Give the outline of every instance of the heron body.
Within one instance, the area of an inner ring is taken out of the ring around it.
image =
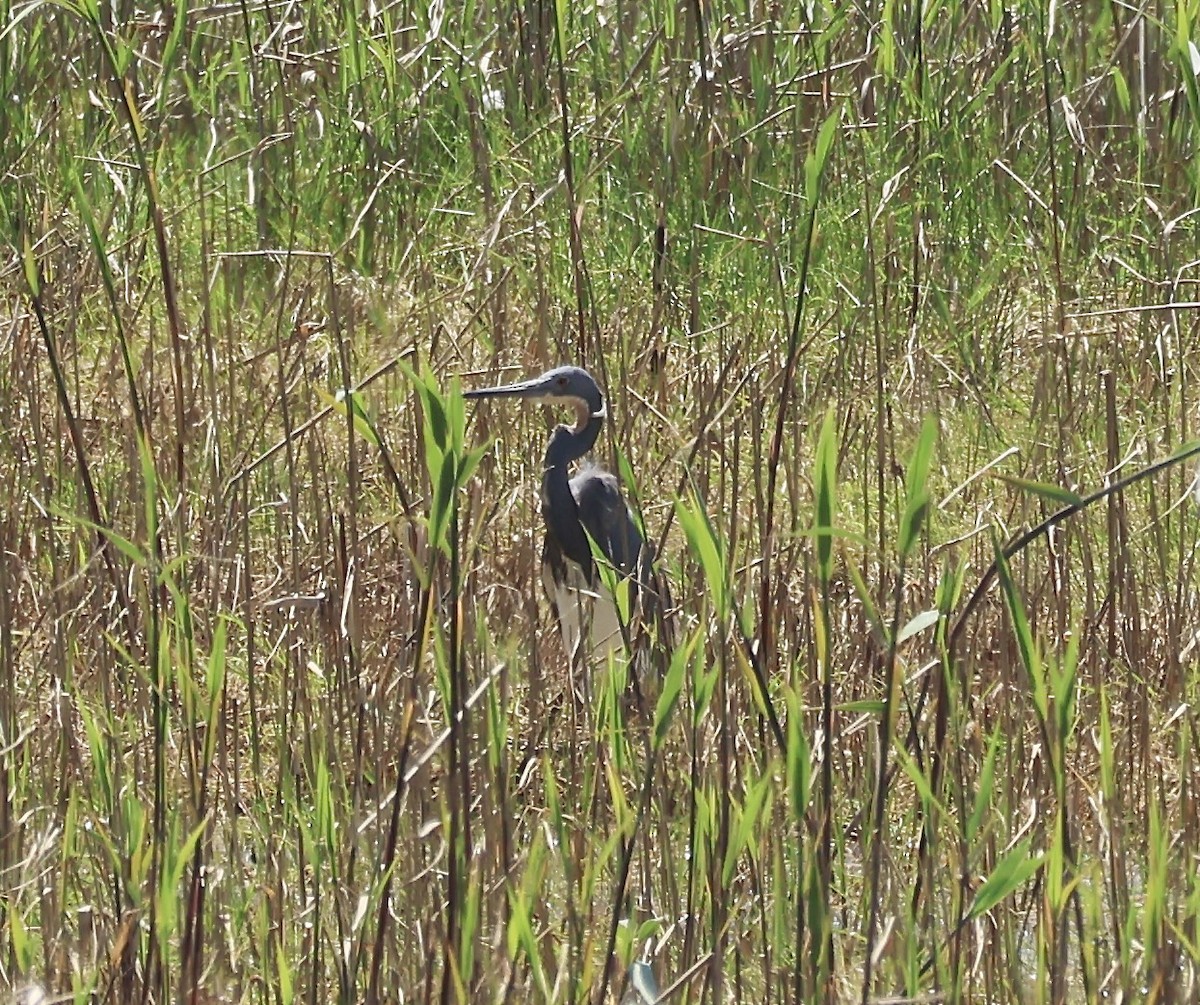
[[[589,536],[620,579],[630,579],[630,609],[660,614],[666,595],[665,585],[655,571],[653,547],[645,541],[612,473],[587,463],[572,477],[569,468],[593,448],[607,414],[601,389],[585,369],[563,365],[525,382],[467,391],[467,398],[506,397],[560,401],[576,408],[576,424],[560,425],[553,430],[545,455],[541,489],[542,514],[547,530],[542,556],[542,580],[555,611],[568,655],[602,656],[627,644],[629,626],[622,624],[613,596],[605,589],[592,554]]]

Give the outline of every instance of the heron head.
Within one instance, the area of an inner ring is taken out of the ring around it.
[[[465,391],[464,398],[508,397],[562,401],[573,405],[577,412],[577,429],[582,430],[593,418],[604,418],[606,414],[604,398],[596,381],[586,370],[573,366],[561,366],[552,369],[533,379],[511,384]]]

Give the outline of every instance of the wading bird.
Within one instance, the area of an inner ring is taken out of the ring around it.
[[[602,656],[627,644],[642,651],[646,633],[621,622],[613,597],[603,585],[591,553],[589,534],[620,579],[629,579],[631,620],[660,627],[670,599],[665,582],[654,568],[654,548],[643,538],[613,474],[587,463],[571,478],[567,467],[585,456],[595,444],[607,413],[602,392],[590,373],[576,366],[561,366],[524,382],[465,391],[464,396],[471,399],[502,397],[559,402],[575,407],[576,425],[559,425],[553,430],[545,455],[541,490],[542,512],[547,531],[542,556],[543,584],[555,610],[568,656],[574,658],[588,639],[592,656]]]

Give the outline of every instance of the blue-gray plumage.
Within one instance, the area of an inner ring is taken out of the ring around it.
[[[542,512],[547,531],[542,557],[543,581],[555,610],[569,655],[574,655],[584,638],[590,637],[592,654],[601,654],[630,642],[630,626],[621,624],[612,598],[603,588],[588,542],[589,534],[620,577],[631,579],[631,609],[640,615],[642,622],[660,622],[668,600],[665,582],[655,572],[653,547],[643,539],[614,475],[594,465],[586,465],[571,478],[568,466],[584,457],[594,446],[607,413],[601,390],[590,374],[577,366],[560,366],[525,382],[466,391],[465,398],[507,397],[561,401],[575,407],[577,420],[574,426],[560,425],[553,430],[545,455],[541,492]]]

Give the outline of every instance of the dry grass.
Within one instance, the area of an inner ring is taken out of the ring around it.
[[[119,2],[0,6],[2,276],[0,478],[0,980],[77,1001],[619,1001],[631,961],[647,959],[672,1002],[1193,1000],[1200,902],[1195,792],[1197,605],[1192,464],[1177,462],[1081,507],[1080,497],[1186,451],[1194,435],[1199,92],[1194,69],[1196,5],[814,4],[800,12],[754,4],[356,5],[266,3],[145,10]],[[600,376],[613,414],[598,454],[624,478],[673,584],[679,636],[658,709],[628,715],[618,668],[569,669],[540,592],[537,482],[548,423],[542,411],[464,410],[452,381],[481,381],[569,360]],[[973,607],[969,599],[1002,546],[1064,506],[1073,513],[1019,549]],[[449,409],[448,440],[425,436],[436,409]]]

